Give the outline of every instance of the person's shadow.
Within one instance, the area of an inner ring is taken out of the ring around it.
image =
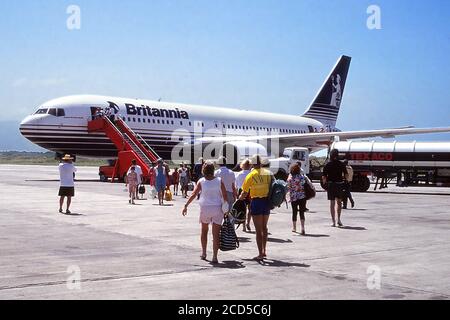
[[[294,242],[290,239],[283,239],[273,238],[269,237],[267,240],[267,242],[280,243],[291,243]]]
[[[251,241],[251,239],[247,237],[238,237],[239,242],[242,243],[247,243]]]
[[[341,227],[337,227],[340,229],[350,230],[363,231],[368,230],[364,227],[359,227],[347,226],[343,226]]]
[[[311,234],[305,233],[307,234],[302,235],[298,232],[296,232],[294,233],[303,237],[319,238],[324,237],[330,237],[330,235],[324,234]]]
[[[63,213],[63,215],[70,216],[85,216],[84,214],[71,212],[72,213]]]
[[[255,260],[259,264],[263,266],[274,267],[295,267],[308,268],[311,266],[310,265],[302,263],[288,262],[283,261],[274,259],[266,259],[262,260],[248,259],[242,259],[245,261],[251,261],[255,262]]]
[[[247,267],[242,263],[244,262],[236,261],[219,261],[219,263],[211,263],[211,265],[215,268],[234,269],[241,269]]]

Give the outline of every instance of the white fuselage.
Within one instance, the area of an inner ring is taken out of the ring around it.
[[[197,138],[207,135],[246,136],[281,134],[297,134],[313,132],[322,132],[330,129],[324,127],[322,123],[316,120],[298,116],[214,107],[121,98],[83,95],[65,97],[49,101],[40,106],[36,113],[25,118],[20,125],[20,130],[23,135],[32,142],[46,149],[61,153],[69,153],[82,156],[105,157],[113,157],[117,156],[117,150],[110,140],[102,133],[88,133],[87,124],[92,118],[94,110],[99,107],[104,109],[110,107],[113,114],[123,119],[131,129],[143,137],[149,145],[153,147],[157,153],[165,159],[169,159],[173,146],[183,141],[193,141]],[[315,145],[302,145],[308,147],[318,147]],[[280,153],[285,146],[280,145]]]

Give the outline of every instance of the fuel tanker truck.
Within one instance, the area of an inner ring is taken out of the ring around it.
[[[421,183],[429,185],[446,186],[450,186],[450,142],[403,142],[395,141],[391,142],[373,141],[339,141],[333,143],[330,149],[338,149],[341,160],[347,159],[349,164],[354,169],[354,178],[352,182],[352,187],[354,191],[365,192],[370,188],[370,180],[368,176],[385,179],[390,179],[397,178],[397,183],[401,182],[404,185],[416,185]]]

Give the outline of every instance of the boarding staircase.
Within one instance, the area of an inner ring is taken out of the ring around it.
[[[137,163],[141,166],[144,176],[151,176],[153,164],[160,158],[157,154],[145,141],[140,135],[132,130],[121,118],[117,117],[112,121],[106,116],[100,116],[88,122],[88,132],[104,132],[109,139],[113,142],[119,152],[118,153],[118,157],[111,179],[113,182],[115,177],[122,177],[123,173],[127,171],[131,164],[131,159],[136,159]]]

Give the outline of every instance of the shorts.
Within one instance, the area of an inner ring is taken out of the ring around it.
[[[251,202],[250,203],[250,211],[252,216],[263,215],[270,215],[270,210],[271,210],[268,198],[252,198]]]
[[[74,197],[74,187],[60,187],[58,196],[70,197]]]
[[[222,225],[224,214],[222,210],[222,206],[200,206],[200,213],[199,222],[205,224],[210,224],[212,223],[218,225]]]
[[[333,200],[338,199],[342,199],[343,197],[344,183],[342,182],[329,182],[328,185],[327,194],[328,200],[332,201]]]

